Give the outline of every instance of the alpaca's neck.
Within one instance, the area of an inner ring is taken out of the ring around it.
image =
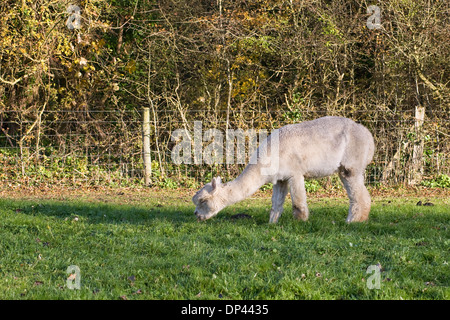
[[[267,176],[261,175],[259,166],[255,165],[248,165],[245,169],[236,179],[226,184],[224,192],[224,199],[226,206],[236,203],[247,198],[253,194],[263,185],[268,182]]]

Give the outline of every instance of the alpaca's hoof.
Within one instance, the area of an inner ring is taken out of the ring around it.
[[[307,221],[309,216],[309,210],[304,208],[302,209],[300,209],[296,207],[294,207],[293,210],[293,215],[296,220],[303,221]]]
[[[360,215],[356,215],[354,216],[348,217],[346,220],[347,223],[359,222],[363,222],[368,220],[368,216]]]

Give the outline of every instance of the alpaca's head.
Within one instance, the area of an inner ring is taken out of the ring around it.
[[[201,221],[209,219],[215,216],[224,206],[222,198],[220,195],[220,192],[223,187],[220,177],[215,177],[211,182],[207,184],[201,189],[196,193],[192,199],[193,203],[196,205],[195,214],[198,220]]]

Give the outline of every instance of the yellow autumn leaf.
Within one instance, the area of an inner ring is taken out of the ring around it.
[[[136,70],[136,64],[135,60],[130,60],[127,64],[125,68],[126,71],[131,74],[132,72],[133,74]]]

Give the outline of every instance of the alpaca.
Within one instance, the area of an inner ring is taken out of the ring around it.
[[[250,158],[250,162],[236,179],[223,184],[220,177],[214,178],[195,194],[191,201],[196,205],[195,214],[199,221],[210,219],[224,208],[245,199],[253,194],[263,185],[269,182],[273,183],[272,205],[269,223],[276,223],[282,214],[284,201],[289,189],[292,198],[293,214],[296,219],[306,221],[309,217],[309,212],[306,199],[305,178],[319,178],[338,173],[350,200],[347,222],[359,222],[367,220],[372,202],[369,193],[364,184],[364,174],[366,166],[372,161],[375,149],[373,137],[367,128],[347,118],[328,116],[309,121],[287,125],[276,130],[262,142]],[[269,162],[273,170],[266,168]]]

